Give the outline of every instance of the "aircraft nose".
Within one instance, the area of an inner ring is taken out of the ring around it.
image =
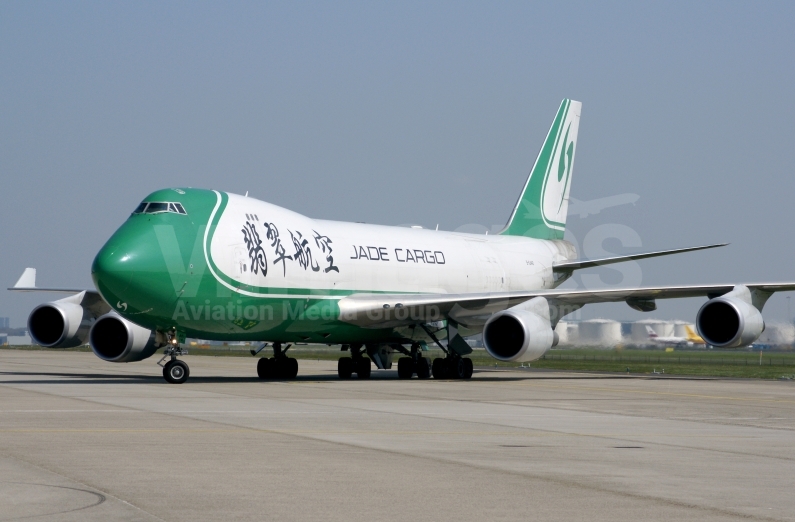
[[[98,290],[109,301],[111,305],[115,305],[116,300],[122,299],[129,287],[135,272],[135,255],[121,245],[109,242],[97,254],[92,265],[92,277]]]
[[[148,294],[157,289],[158,285],[149,284],[149,275],[163,257],[159,253],[152,229],[140,220],[126,222],[97,253],[92,265],[92,277],[96,287],[108,303],[119,311],[127,310],[121,303],[128,303],[132,309],[143,300],[149,300],[152,296]]]

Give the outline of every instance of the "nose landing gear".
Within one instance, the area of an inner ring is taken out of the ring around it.
[[[159,360],[157,364],[163,366],[163,377],[168,383],[175,384],[181,384],[187,381],[190,374],[189,366],[183,361],[177,359],[177,356],[188,355],[187,350],[181,348],[175,335],[169,334],[169,341],[164,353],[163,357]],[[171,359],[164,365],[160,364],[168,357]]]
[[[163,375],[166,381],[172,384],[180,384],[186,382],[190,374],[189,367],[184,361],[176,360],[172,360],[165,364],[163,370]]]

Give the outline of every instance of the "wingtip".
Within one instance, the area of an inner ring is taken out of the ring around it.
[[[36,288],[36,268],[29,267],[25,269],[13,288],[17,289],[21,289]]]

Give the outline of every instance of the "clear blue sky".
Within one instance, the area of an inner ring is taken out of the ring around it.
[[[640,196],[638,203],[608,209],[595,216],[569,218],[570,235],[580,243],[597,225],[620,225],[636,231],[643,245],[623,248],[617,239],[608,239],[603,248],[618,253],[727,241],[733,245],[720,250],[642,262],[642,284],[713,283],[794,279],[795,111],[795,3],[789,2],[388,3],[10,2],[0,2],[0,285],[11,286],[27,265],[39,268],[39,285],[91,287],[90,265],[95,253],[144,196],[160,187],[193,186],[243,193],[316,217],[387,224],[413,223],[445,229],[485,230],[505,223],[561,98],[570,97],[584,102],[571,197],[584,200],[631,192]],[[0,292],[0,314],[23,326],[30,309],[45,297]],[[692,319],[702,300],[661,303],[657,317]],[[624,304],[587,307],[584,317],[640,318]],[[783,295],[772,298],[765,312],[767,319],[784,320],[788,307]],[[620,284],[621,274],[601,268],[606,283]]]

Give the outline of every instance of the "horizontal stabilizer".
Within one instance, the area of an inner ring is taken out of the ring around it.
[[[553,264],[553,271],[558,272],[567,272],[580,269],[617,263],[629,261],[669,255],[681,253],[708,249],[720,247],[728,245],[728,243],[710,245],[651,252],[612,257],[592,260],[582,260]]]

